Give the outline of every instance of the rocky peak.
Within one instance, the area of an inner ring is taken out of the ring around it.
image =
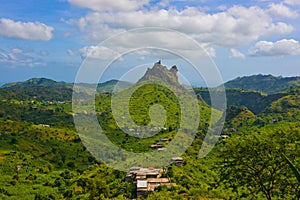
[[[156,62],[152,68],[148,68],[145,74],[139,81],[139,82],[148,80],[159,79],[166,82],[170,84],[180,85],[178,81],[178,77],[177,75],[178,69],[175,65],[168,70],[169,69],[165,66],[161,64],[161,61]]]
[[[176,76],[177,76],[178,69],[176,65],[172,66],[172,67],[169,71]]]

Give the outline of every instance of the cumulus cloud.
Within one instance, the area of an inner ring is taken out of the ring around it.
[[[254,56],[281,56],[296,55],[300,55],[300,46],[299,42],[293,39],[283,39],[275,42],[263,41],[261,41],[257,42],[253,48],[249,50],[249,55]]]
[[[209,43],[213,45],[226,46],[244,45],[252,42],[263,36],[277,35],[281,35],[289,33],[293,31],[293,27],[283,22],[277,22],[273,21],[268,10],[253,6],[248,8],[241,6],[234,6],[223,11],[210,14],[193,7],[186,8],[182,10],[178,10],[174,8],[155,10],[140,10],[128,12],[92,12],[79,19],[68,20],[67,23],[77,26],[81,32],[85,34],[87,39],[95,42],[99,42],[111,35],[134,28],[151,27],[163,27],[173,29],[180,32],[188,34],[201,43]]]
[[[298,17],[298,13],[297,12],[292,10],[288,7],[286,6],[282,3],[276,4],[273,3],[269,5],[269,12],[274,15],[278,17],[292,18],[296,18]]]
[[[143,29],[137,29],[120,34],[105,41],[99,46],[91,46],[85,47],[79,50],[83,58],[88,57],[100,59],[110,59],[116,57],[120,57],[120,55],[127,55],[125,54],[144,56],[156,56],[165,59],[175,58],[179,56],[187,58],[195,58],[211,56],[211,57],[215,57],[216,55],[215,49],[209,44],[205,43],[196,43],[193,39],[182,34],[168,29],[156,28],[147,28]]]
[[[110,0],[68,0],[69,2],[70,3],[74,5],[79,7],[88,8],[92,10],[99,11],[131,11],[136,10],[144,5],[148,4],[149,2],[149,0],[116,0],[118,1]]]
[[[300,5],[300,1],[298,0],[286,0],[284,1],[286,4],[293,5]]]
[[[11,38],[14,38],[26,40],[38,40],[45,41],[50,40],[53,36],[52,31],[53,33],[54,28],[52,27],[39,22],[17,22],[10,19],[2,18],[0,20],[0,35]]]
[[[265,33],[263,36],[267,36],[278,35],[276,36],[286,35],[294,30],[293,26],[292,26],[285,23],[279,22],[275,24],[272,24],[269,28]],[[254,39],[253,41],[255,41]]]
[[[0,49],[0,64],[1,64],[8,67],[23,66],[27,67],[44,66],[45,64],[44,62],[38,59],[36,59],[30,53],[18,48],[14,48],[8,51],[6,50]]]
[[[113,60],[119,58],[120,58],[120,54],[116,52],[109,48],[102,46],[88,46],[81,48],[79,51],[83,59],[88,58],[96,59],[101,60]]]
[[[245,55],[237,50],[233,48],[231,48],[230,51],[230,57],[235,58],[244,59],[245,57]]]

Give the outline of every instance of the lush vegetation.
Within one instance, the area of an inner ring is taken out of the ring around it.
[[[197,157],[210,120],[210,112],[218,112],[210,108],[208,104],[199,98],[198,102],[201,118],[197,134],[192,144],[182,156],[186,164],[180,167],[173,164],[167,166],[168,172],[163,176],[170,177],[174,185],[170,187],[159,187],[145,198],[150,199],[300,199],[300,185],[296,171],[300,169],[300,88],[295,87],[278,94],[268,95],[253,91],[246,93],[242,90],[229,90],[235,98],[229,101],[239,101],[238,105],[229,102],[223,134],[230,136],[224,140],[220,139],[217,145],[209,155],[202,159]],[[0,199],[132,199],[137,197],[134,185],[124,181],[126,173],[109,168],[93,157],[82,144],[73,124],[70,98],[72,90],[68,88],[59,88],[44,86],[30,86],[26,87],[13,87],[0,90],[0,171],[1,175],[0,186]],[[150,123],[148,110],[152,105],[158,103],[166,109],[167,117],[165,128],[153,137],[141,139],[125,134],[117,125],[112,115],[110,103],[112,96],[109,92],[96,95],[96,111],[98,119],[110,140],[115,144],[129,151],[138,152],[154,151],[148,146],[156,142],[162,137],[172,139],[177,132],[178,122],[180,118],[180,108],[175,96],[167,89],[162,86],[147,84],[135,92],[130,100],[130,113],[137,124],[144,125]],[[200,93],[205,100],[205,89],[200,89],[195,93]]]
[[[265,93],[252,90],[239,89],[234,89],[226,88],[227,105],[228,107],[233,106],[245,106],[254,113],[258,114],[265,110],[272,102],[281,98],[282,97],[287,95],[287,93],[283,91],[283,92],[271,94],[265,94]],[[207,104],[211,105],[210,95],[214,96],[218,97],[218,96],[220,92],[218,89],[211,89],[210,91],[206,88],[194,88],[195,92],[198,94],[200,94],[203,99]],[[208,93],[211,92],[212,94]]]
[[[43,95],[47,95],[47,92],[50,92],[55,93],[47,96],[42,96],[44,97],[48,99],[49,99],[49,96],[53,98],[54,96],[52,95],[57,95],[57,93],[60,93],[66,95],[64,100],[66,100],[66,98],[71,98],[71,96],[70,92],[73,87],[73,84],[64,82],[63,81],[59,82],[57,82],[53,80],[45,78],[33,78],[23,82],[16,82],[4,84],[4,85],[0,87],[5,90],[11,90],[16,89],[13,91],[19,94],[24,95],[28,97],[28,96],[32,96],[32,92],[36,92],[35,96],[40,93],[38,92],[42,92]],[[129,87],[132,83],[127,82],[123,81],[112,80],[102,83],[97,84],[97,91],[101,93],[107,92],[111,92],[113,91],[116,84],[118,83],[118,89],[121,89]],[[78,86],[89,88],[94,88],[95,85],[91,84],[81,83],[77,83]],[[22,90],[27,90],[27,92],[22,92],[18,91],[21,89]],[[51,90],[52,88],[56,88],[56,90]],[[65,90],[60,90],[63,89]]]
[[[284,77],[278,76],[280,77],[275,77],[271,75],[264,75],[258,74],[260,75],[254,75],[246,77],[239,77],[233,80],[229,81],[224,84],[226,88],[239,88],[251,90],[261,91],[269,94],[283,91],[287,90],[291,87],[296,86],[300,86],[300,77]]]
[[[50,88],[72,88],[72,84],[64,82],[57,82],[53,80],[45,78],[33,78],[23,82],[18,82],[8,83],[3,85],[2,88],[6,89],[17,88],[22,88],[36,86],[42,86]]]

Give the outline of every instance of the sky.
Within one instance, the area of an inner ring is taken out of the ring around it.
[[[0,0],[0,83],[22,81],[35,77],[42,77],[49,78],[59,81],[74,82],[85,60],[90,58],[106,63],[112,63],[101,78],[99,82],[114,79],[118,79],[130,71],[137,77],[132,70],[139,66],[149,67],[161,58],[163,64],[170,66],[177,65],[179,69],[193,85],[201,85],[199,78],[193,76],[193,71],[188,68],[183,58],[198,59],[208,58],[218,70],[223,81],[227,81],[242,76],[257,74],[271,74],[277,76],[300,76],[300,0],[253,0],[245,1],[231,0],[227,1],[215,0],[165,0],[161,1],[151,0],[42,0],[10,1]],[[202,51],[197,52],[187,41],[187,37],[200,45]],[[168,49],[163,51],[158,49]]]

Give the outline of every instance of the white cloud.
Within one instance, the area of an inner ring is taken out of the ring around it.
[[[162,1],[158,2],[158,6],[161,7],[166,7],[170,5],[170,1],[172,0],[160,0]]]
[[[53,27],[45,25],[45,24],[38,22],[16,22],[10,19],[2,18],[0,20],[0,35],[11,38],[14,38],[28,40],[39,40],[46,41],[51,39],[53,35],[52,33],[54,29]]]
[[[269,12],[274,15],[278,17],[292,18],[296,18],[298,17],[298,13],[297,12],[292,10],[288,7],[286,6],[282,3],[276,4],[273,3],[269,5]]]
[[[230,51],[230,57],[234,58],[238,58],[243,59],[245,58],[245,55],[237,50],[233,48],[231,48]]]
[[[227,6],[223,4],[223,5],[218,6],[217,9],[221,11],[223,11],[227,10]]]
[[[5,66],[8,67],[24,66],[27,67],[44,66],[45,64],[45,63],[38,59],[36,59],[29,53],[21,49],[17,48],[14,48],[8,51],[1,49],[0,50],[0,64]]]
[[[298,0],[284,0],[285,3],[291,5],[300,5],[300,1]]]
[[[249,50],[249,55],[254,56],[279,56],[296,55],[300,55],[300,43],[297,41],[293,39],[283,39],[275,42],[261,41],[257,42],[253,48]]]
[[[116,36],[109,40],[109,42],[104,41],[104,44],[108,43],[109,47],[113,49],[121,54],[127,53],[133,50],[132,54],[147,55],[157,56],[161,56],[161,58],[166,58],[182,56],[189,58],[193,57],[197,57],[210,56],[215,57],[216,55],[215,49],[208,43],[196,43],[192,38],[180,33],[168,29],[156,28],[146,28],[142,29],[138,29],[121,34]]]
[[[253,6],[248,8],[241,6],[233,6],[225,11],[221,11],[216,13],[210,14],[204,12],[194,7],[190,7],[182,10],[178,10],[174,8],[169,9],[151,10],[141,10],[129,12],[93,12],[77,20],[70,20],[66,23],[76,25],[83,34],[90,40],[95,42],[99,42],[111,35],[134,28],[151,27],[163,27],[173,29],[191,36],[201,43],[208,43],[212,45],[227,46],[243,45],[248,44],[258,39],[263,36],[280,35],[288,34],[293,31],[293,27],[283,22],[274,22],[272,19],[268,10]]]
[[[79,7],[88,8],[92,10],[99,11],[131,11],[136,10],[144,5],[148,4],[149,2],[149,0],[68,0],[68,2],[74,5]]]
[[[279,35],[277,36],[283,35],[287,35],[285,34],[290,33],[294,30],[293,26],[287,24],[282,22],[279,22],[275,24],[272,24],[269,28],[265,33],[264,35],[266,36]]]
[[[111,60],[116,59],[120,57],[120,54],[119,54],[111,49],[103,46],[88,46],[81,48],[79,51],[83,59],[88,58],[103,60]]]
[[[214,57],[216,56],[216,52],[214,48],[209,44],[205,43],[200,44],[195,42],[192,38],[172,30],[159,28],[146,28],[144,29],[136,29],[132,31],[125,32],[102,42],[99,46],[87,46],[79,50],[82,58],[86,58],[86,57],[104,60],[112,59],[126,55],[132,55],[156,57],[163,59],[172,59],[180,57],[184,57],[188,59],[193,58],[205,57],[209,56]],[[70,53],[74,55],[72,50]]]

